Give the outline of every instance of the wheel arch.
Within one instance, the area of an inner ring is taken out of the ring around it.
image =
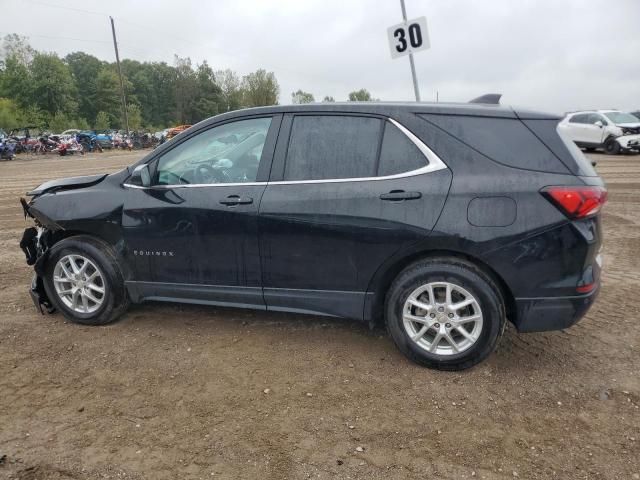
[[[457,250],[439,248],[437,249],[422,250],[410,253],[380,268],[373,277],[369,284],[365,306],[364,317],[373,326],[383,323],[385,298],[389,288],[396,277],[408,266],[422,260],[439,257],[453,258],[465,261],[479,269],[493,281],[499,289],[505,305],[505,309],[508,319],[513,322],[517,311],[514,295],[502,276],[488,264],[477,257]]]
[[[81,230],[66,229],[60,230],[52,231],[50,242],[45,253],[39,258],[34,266],[35,271],[39,276],[43,275],[45,264],[52,248],[59,243],[64,240],[75,237],[85,237],[112,250],[115,256],[118,265],[125,280],[130,279],[132,274],[132,269],[125,257],[121,242],[113,242],[111,238],[104,238],[94,232],[90,232]]]

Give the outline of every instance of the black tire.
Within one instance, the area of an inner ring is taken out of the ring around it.
[[[604,145],[604,152],[610,155],[614,155],[619,154],[621,149],[620,144],[615,140],[616,139],[612,137],[608,139],[607,140]]]
[[[506,319],[504,302],[500,290],[488,275],[471,263],[461,259],[449,257],[439,257],[420,261],[411,265],[401,272],[392,284],[387,294],[385,304],[385,313],[387,330],[400,351],[411,360],[420,365],[441,370],[461,370],[469,368],[483,360],[494,351],[498,341],[505,329]],[[402,313],[405,302],[411,293],[418,287],[433,282],[448,282],[464,288],[478,301],[483,317],[482,329],[475,343],[460,353],[445,355],[438,355],[429,352],[411,340],[403,325]]]
[[[46,261],[43,278],[46,294],[54,306],[68,319],[73,322],[86,325],[104,325],[115,321],[126,311],[130,303],[124,283],[124,279],[118,263],[116,254],[108,244],[91,236],[79,235],[62,240],[53,246]],[[53,284],[53,274],[55,266],[60,259],[69,254],[77,254],[87,258],[97,266],[103,278],[105,291],[101,306],[93,313],[79,313],[68,307],[59,297]]]

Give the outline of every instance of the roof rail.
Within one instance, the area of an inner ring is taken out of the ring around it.
[[[471,100],[469,103],[476,104],[486,104],[499,105],[502,94],[494,93],[488,93],[490,94],[485,94]]]

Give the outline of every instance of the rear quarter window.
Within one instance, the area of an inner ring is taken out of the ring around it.
[[[378,176],[386,176],[404,173],[419,169],[427,165],[428,161],[416,145],[402,132],[394,125],[389,122],[385,122],[385,129],[381,148],[378,173]]]

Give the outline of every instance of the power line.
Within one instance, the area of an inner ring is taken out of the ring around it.
[[[8,32],[0,31],[0,34],[7,35],[15,34],[28,37],[33,37],[51,39],[56,39],[76,41],[84,42],[101,43],[110,43],[109,41],[105,40],[86,39],[60,36],[54,36],[35,34],[31,34],[12,31],[13,32]]]
[[[111,44],[111,41],[105,40],[101,40],[87,39],[58,36],[41,35],[37,34],[31,34],[19,32],[10,32],[0,31],[0,35],[8,35],[15,34],[31,38],[31,37],[40,38],[60,40],[67,40],[77,42],[85,42],[96,43]],[[119,47],[123,48],[126,51],[131,51],[136,52],[140,55],[145,56],[149,53],[136,47],[133,47],[127,43],[118,42]]]
[[[123,18],[119,17],[113,17],[118,19],[119,22],[123,22],[136,27],[162,35],[163,37],[167,37],[187,43],[191,45],[200,46],[199,44],[190,40],[185,39],[168,34],[165,32],[158,29],[135,23]]]
[[[37,0],[31,0],[32,3],[34,3],[53,8],[57,8],[89,14],[103,16],[107,17],[108,15],[105,13],[98,12],[81,9],[48,3]]]
[[[160,34],[164,37],[168,37],[192,45],[198,46],[201,45],[196,42],[182,38],[176,36],[147,26],[135,23],[121,17],[113,17],[120,22],[126,23],[130,25]],[[65,10],[74,11],[94,15],[108,17],[108,14],[104,13],[59,5],[49,3],[38,0],[32,0],[30,2],[52,8],[57,8]]]

